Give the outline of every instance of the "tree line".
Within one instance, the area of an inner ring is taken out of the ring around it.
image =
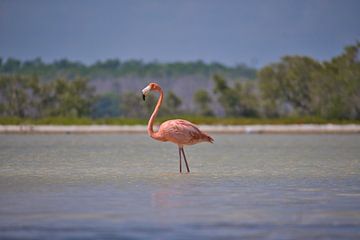
[[[39,58],[26,61],[21,61],[10,57],[6,61],[0,58],[0,74],[36,75],[42,79],[50,80],[56,77],[65,77],[71,79],[79,76],[91,79],[101,76],[104,77],[126,77],[124,76],[147,78],[176,78],[182,76],[195,76],[210,77],[215,73],[219,73],[227,77],[232,78],[242,77],[250,79],[255,79],[256,75],[256,69],[243,65],[239,65],[231,67],[216,62],[206,63],[202,61],[162,63],[156,61],[148,62],[144,62],[141,60],[132,60],[122,61],[118,59],[111,59],[104,61],[99,61],[90,65],[85,65],[79,62],[63,59],[55,61],[51,63],[45,63]]]
[[[60,116],[65,117],[80,117],[89,116],[91,113],[91,109],[94,99],[94,88],[90,87],[85,79],[81,78],[70,81],[63,79],[59,79],[46,83],[40,82],[36,76],[4,75],[0,77],[0,115],[8,117],[33,118],[50,117],[56,117]]]
[[[280,61],[268,65],[256,71],[256,78],[252,80],[242,81],[235,80],[221,71],[214,71],[211,77],[213,82],[211,91],[201,89],[195,92],[192,101],[194,106],[191,111],[182,108],[182,101],[173,91],[167,91],[160,115],[164,116],[190,114],[205,116],[217,116],[213,109],[213,105],[220,105],[222,110],[221,116],[232,117],[250,117],[265,118],[313,116],[326,119],[360,119],[360,43],[345,47],[341,54],[327,61],[318,61],[306,56],[284,56]],[[84,75],[77,75],[73,78],[60,77],[50,81],[46,80],[33,73],[26,73],[24,63],[17,65],[18,71],[14,70],[15,65],[9,60],[0,63],[0,116],[12,116],[24,118],[36,118],[61,116],[66,117],[86,117],[101,118],[122,117],[141,118],[148,117],[155,105],[156,97],[151,95],[146,102],[142,102],[140,94],[133,92],[127,92],[123,94],[107,93],[98,95]],[[113,70],[118,68],[120,63],[107,61],[108,67]],[[103,66],[97,62],[96,66]]]
[[[261,94],[262,114],[269,117],[273,117],[293,115],[300,116],[318,116],[327,119],[360,119],[360,41],[355,44],[345,47],[343,53],[333,58],[329,61],[320,62],[308,57],[300,56],[286,56],[282,58],[280,62],[272,64],[263,68],[258,72],[259,88]]]

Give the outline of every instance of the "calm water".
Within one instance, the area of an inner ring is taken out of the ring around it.
[[[155,142],[144,134],[126,135],[0,135],[0,238],[47,239],[213,239],[340,239],[360,239],[360,135],[214,135],[215,144],[201,144],[185,148],[192,174],[178,174],[178,147],[169,143]]]

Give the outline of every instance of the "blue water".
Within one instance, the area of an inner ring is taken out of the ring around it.
[[[199,144],[185,149],[191,170],[191,174],[178,174],[178,147],[169,143],[155,142],[144,134],[108,135],[0,135],[0,239],[223,239],[360,239],[360,135],[214,135],[215,144]]]

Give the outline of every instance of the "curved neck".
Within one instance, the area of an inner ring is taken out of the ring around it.
[[[148,134],[152,137],[154,137],[155,132],[153,130],[153,124],[156,117],[159,111],[159,109],[162,103],[163,99],[163,93],[162,89],[156,89],[160,94],[160,95],[155,108],[148,122],[147,129]]]

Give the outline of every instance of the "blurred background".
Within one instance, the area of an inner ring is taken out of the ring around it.
[[[342,121],[360,121],[360,13],[360,2],[356,0],[270,1],[187,1],[144,0],[126,1],[98,1],[94,0],[60,1],[35,0],[31,1],[1,0],[0,5],[0,114],[2,123],[15,123],[40,120],[44,122],[75,122],[82,118],[85,123],[96,121],[111,123],[111,119],[129,119],[133,122],[145,123],[153,109],[157,96],[153,95],[144,103],[141,99],[141,90],[150,82],[158,82],[165,92],[165,99],[159,117],[186,116],[196,122],[217,123],[222,119],[299,119],[313,122]]]

